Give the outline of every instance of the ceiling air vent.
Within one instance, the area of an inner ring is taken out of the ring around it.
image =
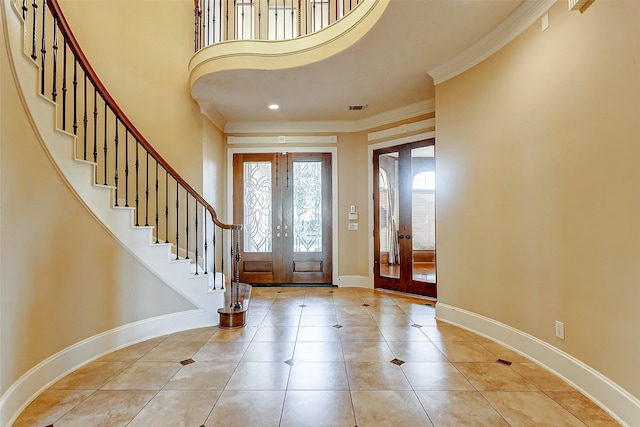
[[[353,105],[349,105],[349,110],[352,111],[359,111],[364,110],[367,108],[367,104],[351,104]]]

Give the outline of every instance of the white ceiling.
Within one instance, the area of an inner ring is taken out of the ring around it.
[[[244,124],[263,122],[358,121],[409,105],[434,99],[434,82],[428,71],[449,61],[481,39],[513,13],[524,2],[512,0],[392,0],[378,23],[363,39],[343,52],[323,61],[297,68],[273,71],[239,70],[221,72],[207,78],[207,85],[193,96],[208,101],[226,123]],[[368,104],[364,111],[348,111],[349,104]],[[267,108],[270,103],[280,104],[280,110],[272,111]]]

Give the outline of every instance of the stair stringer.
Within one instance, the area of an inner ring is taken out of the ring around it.
[[[123,247],[165,283],[193,304],[197,309],[189,312],[193,320],[185,322],[185,329],[219,324],[217,309],[224,305],[224,291],[220,289],[213,290],[213,280],[223,284],[225,279],[221,273],[195,275],[191,273],[190,260],[171,260],[171,244],[153,243],[152,226],[134,226],[134,207],[114,207],[114,187],[98,185],[93,182],[95,163],[75,158],[77,138],[73,134],[57,129],[57,105],[40,94],[38,76],[39,66],[25,53],[23,37],[20,41],[18,35],[24,35],[22,18],[16,9],[9,2],[5,2],[5,8],[8,40],[11,46],[10,53],[21,98],[32,126],[47,154],[59,173],[89,212]],[[51,117],[51,121],[46,123],[47,117]],[[10,19],[12,13],[17,19]]]

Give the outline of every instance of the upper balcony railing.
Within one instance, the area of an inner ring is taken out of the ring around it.
[[[342,18],[364,0],[194,0],[194,46],[196,52],[205,47],[222,41],[235,40],[281,40],[290,39],[316,32],[328,26]]]

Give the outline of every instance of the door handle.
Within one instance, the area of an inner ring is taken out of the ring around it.
[[[399,234],[398,237],[398,239],[405,239],[405,238],[409,240],[412,237],[408,234],[409,235],[405,235]]]

